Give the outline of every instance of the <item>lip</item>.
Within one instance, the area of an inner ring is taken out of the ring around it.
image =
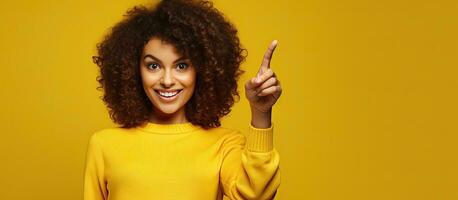
[[[154,91],[159,98],[160,99],[164,102],[171,102],[178,98],[178,97],[181,93],[182,89],[178,89],[180,90],[154,90]],[[175,95],[171,97],[165,97],[160,95],[159,92],[175,92],[177,91],[179,92]]]

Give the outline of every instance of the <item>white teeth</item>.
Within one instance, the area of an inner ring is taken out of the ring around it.
[[[159,90],[159,94],[162,96],[166,97],[170,97],[175,96],[178,92],[179,91],[171,92],[160,92]]]

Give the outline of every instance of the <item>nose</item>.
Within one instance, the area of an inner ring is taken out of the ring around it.
[[[160,84],[164,87],[167,88],[172,87],[175,83],[175,81],[171,70],[166,69],[163,74],[160,80]]]

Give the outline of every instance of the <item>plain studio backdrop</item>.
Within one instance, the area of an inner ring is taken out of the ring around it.
[[[233,0],[216,0],[215,4],[238,28],[242,43],[248,50],[248,57],[242,68],[247,71],[239,81],[240,100],[229,115],[223,119],[223,126],[245,131],[251,117],[243,86],[244,82],[256,74],[263,54],[272,39],[280,40],[271,65],[282,84],[283,93],[273,112],[275,146],[281,155],[282,182],[277,196],[279,200],[313,199],[327,200],[386,199],[445,200],[458,199],[458,77],[458,2],[453,0],[417,1],[398,0],[376,1],[350,0],[346,1],[296,0],[275,1]],[[96,45],[113,25],[120,20],[127,9],[137,4],[153,4],[148,1],[127,0],[123,1],[93,0],[70,1],[66,0],[28,1],[3,0],[0,4],[0,82],[1,90],[0,191],[0,199],[54,199],[77,200],[82,199],[83,172],[88,138],[94,131],[114,126],[100,97],[102,93],[96,90],[97,67],[92,61]]]

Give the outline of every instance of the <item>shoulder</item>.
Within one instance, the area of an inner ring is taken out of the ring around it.
[[[220,126],[218,127],[209,129],[206,131],[212,132],[214,134],[219,134],[223,135],[232,134],[240,131],[238,131],[238,130],[222,126]]]
[[[215,128],[208,130],[210,133],[220,141],[222,145],[226,146],[227,145],[233,145],[235,144],[244,145],[246,141],[245,135],[242,134],[242,132],[236,129],[229,128],[220,126],[220,127]]]
[[[106,128],[97,130],[92,133],[89,139],[91,143],[99,143],[97,144],[101,145],[104,143],[115,142],[121,140],[125,137],[128,137],[133,131],[133,129],[128,129],[117,127],[112,127],[110,128]]]
[[[239,130],[231,128],[220,126],[221,127],[212,128],[205,131],[213,135],[220,137],[229,137],[233,136],[242,135],[242,134]]]

